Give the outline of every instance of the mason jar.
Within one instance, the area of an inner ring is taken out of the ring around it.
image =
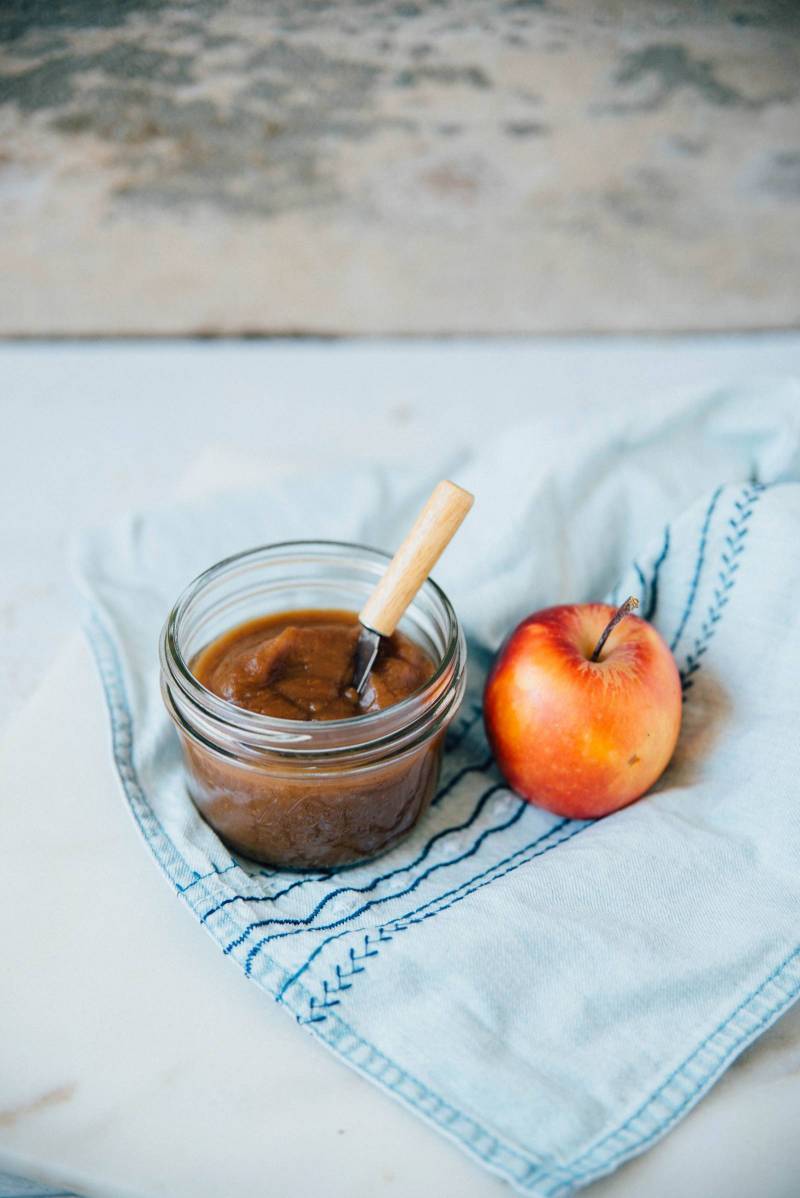
[[[366,859],[391,848],[410,832],[428,807],[437,787],[445,730],[459,708],[466,681],[466,651],[462,630],[446,594],[432,581],[427,579],[406,612],[398,628],[423,648],[434,662],[434,673],[417,692],[385,709],[345,719],[320,721],[274,718],[233,705],[203,686],[192,673],[192,664],[207,645],[232,628],[258,617],[295,610],[328,609],[359,611],[389,562],[386,554],[356,544],[308,541],[269,545],[233,556],[209,568],[185,589],[167,618],[160,641],[162,695],[181,742],[188,793],[202,816],[233,851],[262,863],[296,869],[333,867]]]

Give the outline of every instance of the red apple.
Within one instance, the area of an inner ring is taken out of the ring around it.
[[[646,620],[627,614],[638,603],[633,598],[617,610],[605,604],[565,605],[542,610],[525,619],[513,632],[498,655],[488,679],[484,697],[484,717],[488,737],[499,767],[510,786],[525,799],[566,817],[593,818],[615,811],[641,797],[665,770],[675,748],[681,724],[681,685],[675,661],[663,639]]]

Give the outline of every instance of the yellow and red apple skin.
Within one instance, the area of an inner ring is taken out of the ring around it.
[[[506,782],[522,797],[557,814],[573,818],[597,818],[639,799],[663,773],[675,749],[681,722],[681,683],[674,659],[664,640],[647,621],[629,614],[612,630],[596,663],[589,660],[596,644],[616,609],[605,604],[551,606],[527,618],[512,633],[496,658],[484,691],[484,719],[490,745]]]

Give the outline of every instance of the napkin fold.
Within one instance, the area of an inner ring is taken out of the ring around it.
[[[522,426],[432,473],[361,468],[310,477],[279,477],[259,491],[222,495],[145,514],[83,537],[75,559],[88,630],[108,700],[114,756],[126,798],[157,863],[223,951],[312,1034],[523,1192],[560,1198],[647,1148],[689,1110],[727,1066],[800,993],[800,806],[798,802],[800,629],[800,386],[787,381],[666,401],[661,414],[543,444],[536,425]],[[474,513],[436,572],[465,623],[470,643],[470,683],[461,712],[449,730],[441,787],[429,813],[409,839],[376,862],[327,873],[287,874],[234,857],[195,812],[183,785],[178,745],[158,694],[157,639],[167,611],[183,586],[209,563],[256,544],[310,536],[394,546],[434,480],[457,465],[456,478],[478,496]],[[599,822],[564,820],[522,802],[504,785],[491,759],[480,719],[480,693],[491,654],[517,619],[544,604],[635,594],[676,655],[684,687],[684,727],[672,764],[647,799]]]

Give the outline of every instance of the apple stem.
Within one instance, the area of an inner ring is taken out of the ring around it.
[[[624,616],[639,607],[639,599],[633,596],[629,596],[618,608],[606,626],[599,639],[589,660],[593,662],[597,662],[601,652],[610,634]]]

